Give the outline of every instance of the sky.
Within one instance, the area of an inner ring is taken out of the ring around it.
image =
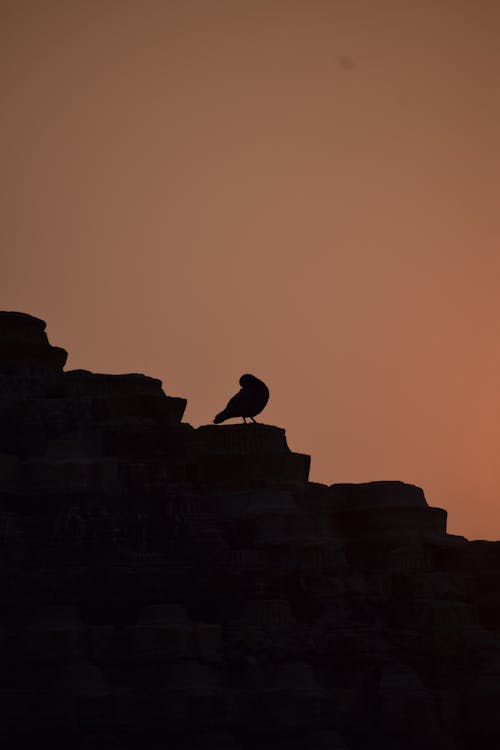
[[[267,382],[272,396],[261,420],[286,428],[290,449],[312,455],[311,480],[326,483],[397,479],[423,486],[429,504],[448,509],[448,531],[472,538],[500,539],[500,360],[499,347],[500,3],[492,0],[0,0],[0,81],[2,158],[0,216],[0,309],[25,311],[46,320],[49,340],[69,351],[67,369],[84,368],[99,372],[142,372],[162,379],[166,394],[188,398],[185,419],[195,426],[209,422],[238,388],[240,374],[250,372]]]

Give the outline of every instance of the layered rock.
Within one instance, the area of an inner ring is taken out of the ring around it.
[[[446,511],[429,507],[421,489],[397,481],[325,486],[308,482],[309,457],[289,451],[283,429],[265,425],[190,426],[181,422],[186,400],[165,395],[160,381],[140,375],[99,375],[84,371],[63,371],[66,353],[48,343],[43,321],[18,313],[0,313],[0,472],[1,575],[0,650],[4,667],[0,681],[0,732],[9,748],[47,739],[54,748],[194,748],[244,750],[362,750],[373,747],[455,749],[496,747],[500,734],[496,705],[500,691],[500,543],[472,542],[446,534]]]

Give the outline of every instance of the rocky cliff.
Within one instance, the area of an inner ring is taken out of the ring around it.
[[[0,733],[7,748],[25,747],[43,739],[53,750],[71,748],[247,750],[454,750],[497,747],[500,740],[500,543],[474,542],[446,534],[446,511],[428,506],[422,489],[400,482],[324,486],[308,482],[309,457],[289,451],[283,429],[265,425],[191,426],[181,422],[186,400],[165,395],[160,381],[141,375],[102,375],[80,370],[65,372],[66,351],[48,344],[44,322],[26,314],[0,312],[0,591]]]

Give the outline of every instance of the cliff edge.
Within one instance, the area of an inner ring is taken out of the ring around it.
[[[64,370],[67,352],[48,343],[44,321],[22,313],[0,312],[0,507],[1,559],[0,651],[3,667],[0,679],[0,735],[10,749],[45,740],[54,748],[254,750],[460,750],[497,747],[500,740],[500,542],[473,542],[446,533],[446,510],[429,506],[421,489],[399,481],[325,485],[308,482],[310,457],[290,451],[283,428],[259,424],[192,427],[182,421],[186,400],[164,394],[161,381],[140,374],[108,375]]]

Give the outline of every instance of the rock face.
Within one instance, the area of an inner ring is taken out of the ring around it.
[[[63,372],[67,352],[48,344],[43,321],[18,313],[0,313],[0,516],[2,543],[0,630],[0,734],[7,748],[24,747],[43,738],[53,748],[154,748],[224,750],[402,750],[459,750],[497,747],[500,740],[500,543],[472,542],[446,534],[446,511],[429,507],[421,489],[399,482],[323,486],[308,482],[309,457],[289,451],[283,429],[264,425],[190,426],[181,422],[186,400],[165,395],[158,380],[139,375],[98,375],[83,371]]]

